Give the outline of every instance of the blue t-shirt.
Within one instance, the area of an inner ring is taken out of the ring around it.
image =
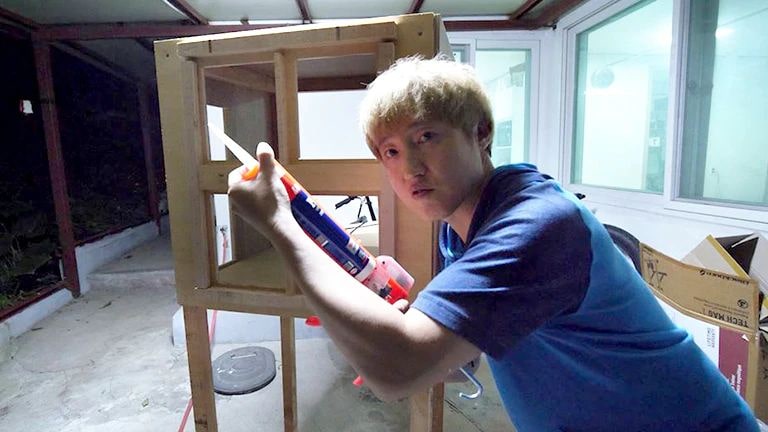
[[[620,253],[601,224],[577,199],[531,165],[521,164],[496,168],[473,215],[466,244],[442,236],[443,246],[452,242],[454,257],[446,256],[448,264],[415,299],[413,306],[485,352],[507,412],[519,431],[702,431],[706,430],[755,431],[759,429],[749,408],[714,365],[695,344],[686,331],[673,325],[637,272]]]

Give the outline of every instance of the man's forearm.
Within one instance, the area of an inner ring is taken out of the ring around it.
[[[282,230],[273,239],[273,243],[285,261],[292,278],[302,291],[313,309],[320,317],[323,325],[339,348],[348,358],[354,367],[364,376],[379,372],[370,369],[382,369],[381,365],[394,350],[400,353],[400,358],[407,353],[410,343],[405,326],[405,318],[402,313],[349,275],[302,232],[299,226]]]

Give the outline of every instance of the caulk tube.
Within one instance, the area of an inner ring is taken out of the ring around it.
[[[375,258],[332,219],[304,188],[275,160],[274,163],[281,181],[288,192],[292,214],[306,234],[338,264],[348,273],[360,282],[365,281],[373,272],[376,265]],[[256,165],[243,175],[243,180],[250,180],[256,177],[259,169],[257,161]]]
[[[312,238],[333,260],[355,278],[391,303],[401,298],[407,298],[407,292],[413,284],[413,279],[391,257],[383,257],[377,260],[342,228],[317,204],[312,196],[275,160],[275,168],[288,194],[293,215],[306,234]],[[248,170],[242,175],[243,180],[253,180],[259,172],[259,163],[252,155],[233,140],[215,124],[208,123],[208,130],[223,143]],[[388,269],[398,269],[399,278],[390,277]]]

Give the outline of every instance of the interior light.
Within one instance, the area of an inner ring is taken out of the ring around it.
[[[724,27],[718,27],[715,32],[715,37],[718,39],[726,37],[733,33],[733,29],[732,28]]]
[[[19,103],[19,108],[20,112],[26,115],[30,115],[33,114],[33,110],[31,101],[29,100],[20,100]]]

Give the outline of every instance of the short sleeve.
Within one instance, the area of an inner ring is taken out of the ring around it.
[[[412,306],[467,340],[492,357],[500,357],[521,339],[560,315],[575,311],[583,299],[589,284],[591,260],[590,234],[580,215],[577,205],[559,194],[543,197],[535,191],[527,190],[501,202],[492,212],[486,215],[461,257],[439,273],[416,298]],[[532,189],[553,187],[543,184]]]

